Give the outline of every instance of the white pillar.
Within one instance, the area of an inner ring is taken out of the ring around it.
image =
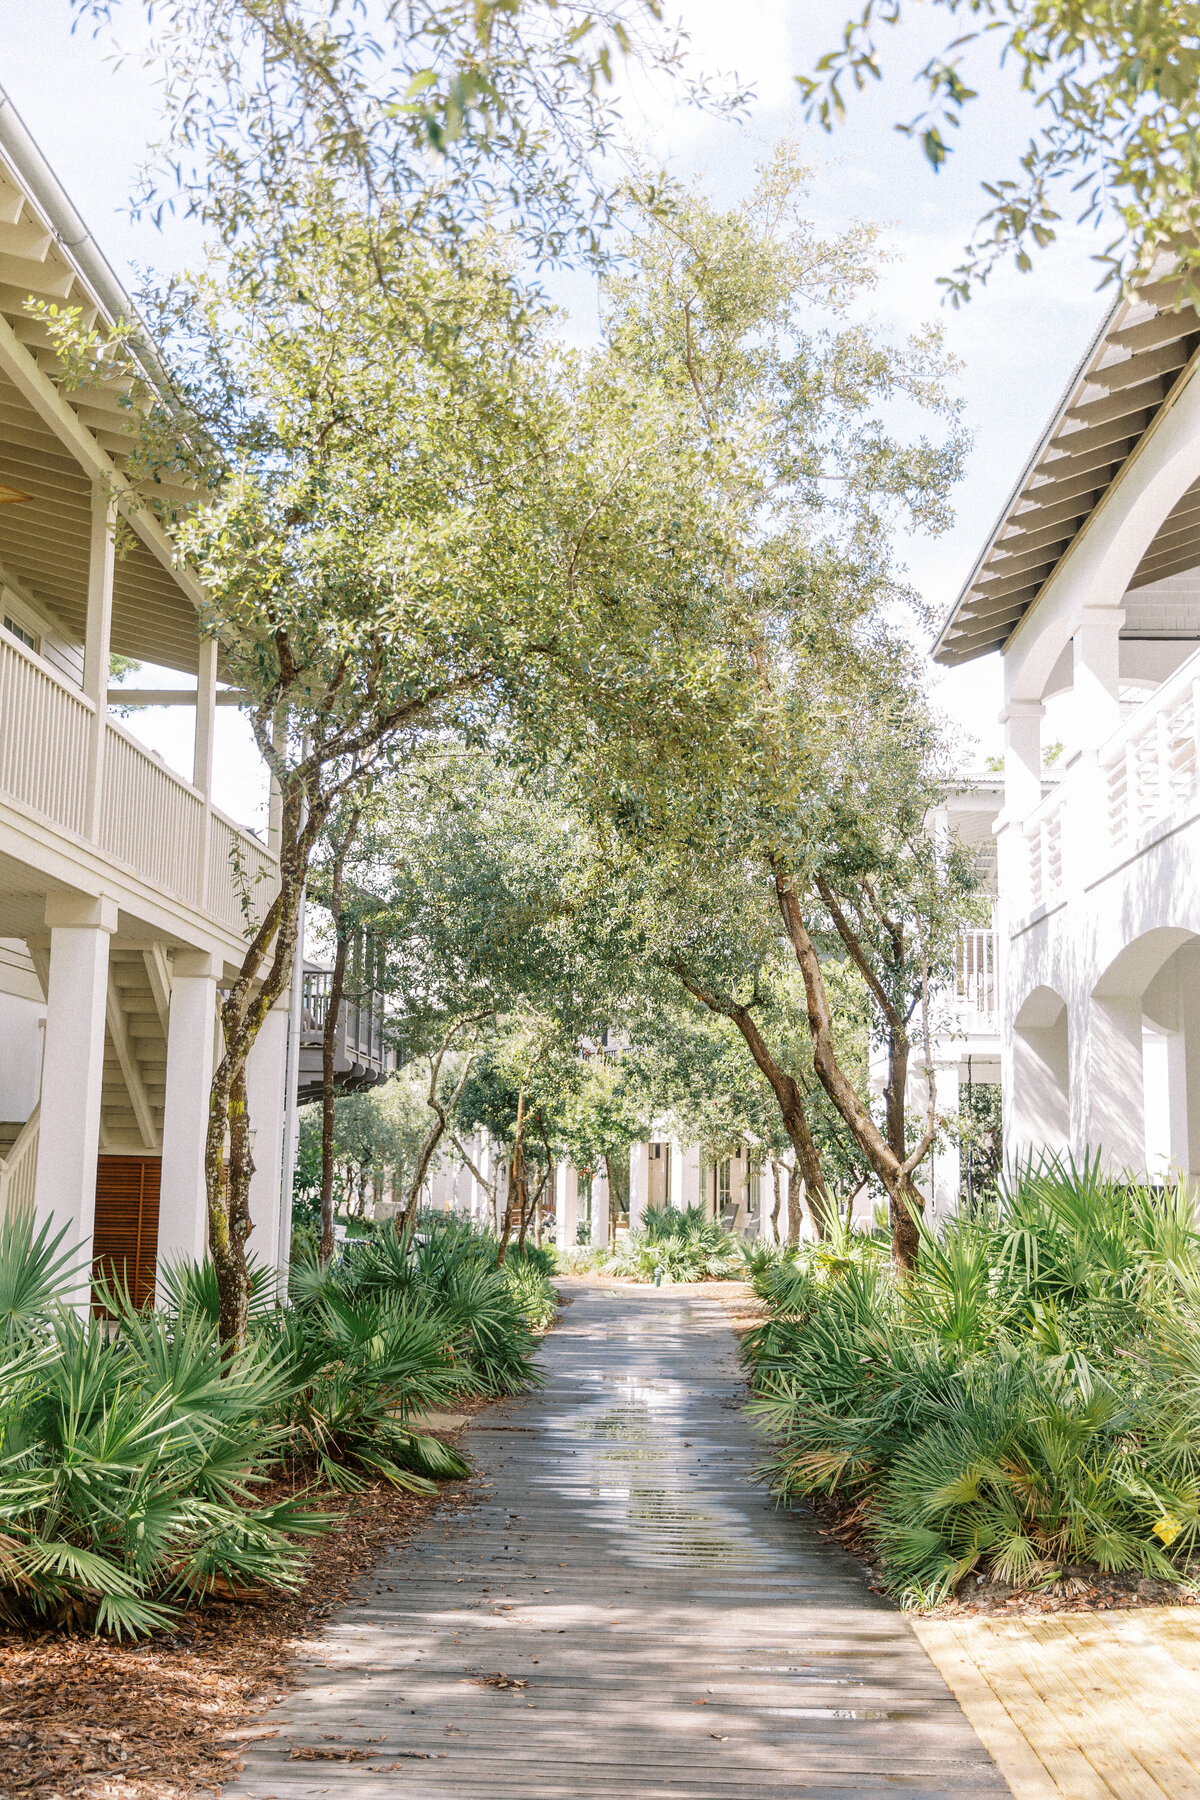
[[[932,1153],[932,1193],[934,1214],[940,1218],[956,1213],[959,1207],[961,1179],[961,1152],[958,1140],[947,1132]],[[962,1090],[957,1066],[942,1066],[935,1070],[937,1113],[948,1118],[959,1114]]]
[[[84,834],[93,841],[98,840],[102,810],[105,750],[107,734],[107,696],[111,655],[111,627],[115,562],[115,539],[116,509],[99,478],[92,482],[87,603],[83,671],[83,692],[94,708],[90,721],[85,784]]]
[[[1073,722],[1077,748],[1098,749],[1120,726],[1119,680],[1119,635],[1126,616],[1121,608],[1086,606],[1081,609],[1073,638],[1074,693]]]
[[[999,894],[1011,913],[1020,913],[1028,907],[1030,897],[1029,860],[1023,825],[1041,801],[1041,721],[1046,710],[1040,701],[1009,700],[1000,717],[1005,729],[1004,769],[1005,788],[1004,807],[994,827],[998,841]]]
[[[279,1230],[284,1147],[288,1020],[291,992],[285,992],[265,1017],[249,1054],[246,1069],[249,1122],[253,1137],[253,1160],[255,1165],[249,1196],[252,1234],[247,1247],[259,1263],[280,1271],[280,1299],[286,1282],[286,1262],[282,1262]]]
[[[1077,1160],[1089,1151],[1102,1150],[1104,1171],[1118,1175],[1127,1170],[1141,1173],[1145,1148],[1142,1002],[1140,997],[1093,995],[1087,1007],[1085,1028],[1070,1048],[1070,1098],[1072,1143]]]
[[[609,1242],[610,1204],[608,1176],[598,1168],[593,1172],[591,1187],[591,1242],[593,1247],[607,1248]]]
[[[204,951],[177,951],[174,959],[169,1011],[158,1246],[158,1259],[163,1266],[180,1260],[203,1261],[208,1248],[207,1213],[204,1161],[214,1057],[214,1027],[218,960]]]
[[[631,1232],[641,1229],[648,1201],[649,1179],[649,1143],[634,1143],[630,1148],[630,1187],[629,1228]]]
[[[576,1245],[578,1222],[578,1176],[576,1170],[563,1159],[556,1164],[555,1175],[556,1244],[559,1249],[570,1249]]]
[[[101,1113],[110,936],[118,929],[117,903],[105,897],[51,893],[46,900],[46,922],[50,930],[50,960],[35,1197],[36,1217],[53,1219],[55,1229],[66,1227],[66,1244],[79,1248],[90,1265]],[[86,1306],[90,1282],[90,1266],[82,1271],[77,1292],[79,1303]]]
[[[206,904],[211,851],[212,825],[212,785],[215,743],[216,691],[218,646],[216,638],[207,638],[199,643],[192,783],[204,796],[204,811],[201,826],[200,857],[197,875],[197,896],[202,906]]]
[[[670,1173],[670,1189],[671,1205],[678,1210],[684,1210],[699,1203],[700,1195],[700,1154],[698,1145],[693,1144],[685,1147],[672,1145]]]

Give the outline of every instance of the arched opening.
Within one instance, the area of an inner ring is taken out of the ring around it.
[[[1013,1073],[1011,1099],[1005,1125],[1006,1159],[1011,1163],[1047,1152],[1055,1155],[1068,1149],[1070,1138],[1069,1066],[1070,1058],[1068,1015],[1064,999],[1048,986],[1039,986],[1028,995],[1017,1012],[1013,1033]]]
[[[1079,1074],[1079,1138],[1089,1149],[1100,1149],[1111,1168],[1132,1170],[1155,1182],[1165,1180],[1171,1172],[1200,1173],[1200,938],[1181,928],[1162,928],[1143,934],[1118,955],[1097,984],[1089,1003],[1086,1052]]]

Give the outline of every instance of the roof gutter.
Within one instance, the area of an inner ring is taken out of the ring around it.
[[[3,86],[0,86],[0,150],[7,157],[59,244],[80,275],[111,326],[122,318],[140,327],[135,347],[151,377],[170,391],[169,378],[133,302],[69,198]]]

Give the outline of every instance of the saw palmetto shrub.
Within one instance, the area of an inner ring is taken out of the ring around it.
[[[747,1338],[757,1412],[777,1445],[763,1471],[778,1497],[833,1493],[855,1509],[891,1590],[910,1601],[931,1605],[979,1575],[1018,1587],[1042,1587],[1081,1567],[1175,1580],[1184,1576],[1200,1530],[1200,1251],[1190,1194],[1106,1179],[1097,1165],[1048,1162],[1023,1173],[990,1217],[947,1221],[937,1237],[923,1228],[920,1267],[911,1279],[894,1274],[882,1239],[846,1233],[762,1272],[756,1283],[769,1315]]]
[[[533,1381],[535,1258],[506,1275],[493,1241],[452,1221],[403,1243],[394,1232],[363,1242],[331,1269],[293,1268],[291,1305],[276,1304],[274,1271],[253,1271],[248,1340],[237,1350],[219,1342],[217,1290],[211,1264],[183,1264],[159,1271],[160,1308],[136,1311],[118,1284],[104,1290],[103,1317],[83,1317],[67,1303],[87,1280],[48,1231],[19,1214],[0,1223],[0,1621],[73,1626],[129,1636],[169,1628],[184,1609],[210,1595],[247,1596],[295,1589],[304,1575],[307,1538],[332,1526],[319,1495],[381,1479],[412,1490],[431,1492],[436,1479],[467,1476],[465,1460],[429,1428],[425,1417],[469,1394],[513,1392]]]
[[[716,1221],[708,1218],[702,1205],[685,1208],[648,1208],[639,1229],[631,1230],[603,1264],[607,1273],[628,1279],[651,1281],[691,1282],[725,1278],[746,1272],[739,1239]]]
[[[0,1617],[11,1623],[51,1623],[133,1635],[169,1626],[182,1608],[211,1593],[240,1594],[298,1586],[306,1560],[302,1540],[328,1523],[303,1500],[263,1501],[261,1491],[278,1465],[283,1444],[278,1418],[294,1377],[273,1346],[256,1341],[234,1355],[220,1346],[215,1325],[197,1315],[184,1320],[119,1308],[113,1320],[82,1318],[63,1303],[79,1280],[44,1224],[37,1232],[27,1214],[0,1223]]]

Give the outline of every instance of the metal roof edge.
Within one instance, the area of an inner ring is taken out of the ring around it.
[[[1099,349],[1110,332],[1121,309],[1127,302],[1123,295],[1118,297],[1104,317],[1075,366],[1048,422],[1004,502],[986,541],[950,608],[930,651],[932,657],[936,662],[957,615],[994,547],[1015,503],[1054,437],[1068,410],[1071,400]]]
[[[66,192],[25,123],[6,89],[0,84],[0,146],[63,250],[111,325],[123,317],[139,327],[137,350],[149,375],[169,393],[173,385],[149,332],[133,301]]]

